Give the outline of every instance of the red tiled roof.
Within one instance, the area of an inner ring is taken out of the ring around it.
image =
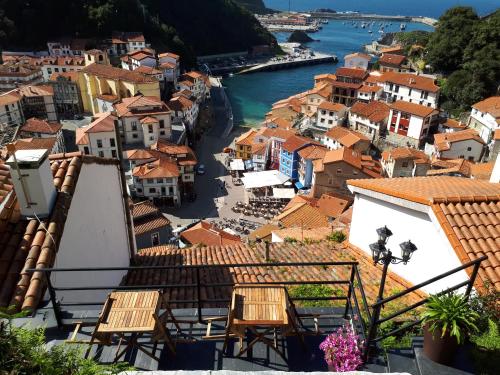
[[[157,142],[151,145],[151,150],[152,152],[156,151],[168,156],[172,157],[176,159],[178,164],[182,166],[192,166],[196,165],[197,161],[196,156],[194,152],[189,146],[183,145],[177,145],[172,143],[165,140],[158,140]]]
[[[166,178],[179,177],[180,173],[179,169],[175,160],[167,157],[160,157],[154,161],[150,161],[139,166],[136,166],[132,171],[132,175],[137,178],[142,179],[162,178]]]
[[[154,83],[159,81],[152,76],[143,74],[136,72],[114,67],[110,65],[100,64],[95,63],[85,67],[81,71],[85,73],[108,79],[119,80],[136,83]]]
[[[385,53],[380,57],[379,62],[382,66],[383,65],[395,67],[399,67],[405,62],[406,58],[406,56],[402,55],[386,53]]]
[[[326,147],[321,145],[317,145],[313,144],[305,147],[298,152],[299,156],[304,159],[309,159],[314,160],[323,158],[327,151]]]
[[[343,198],[339,197],[329,194],[323,194],[316,203],[316,207],[318,208],[320,212],[329,217],[337,217],[341,215],[345,210],[347,210],[352,203],[352,199],[348,198]]]
[[[136,96],[127,98],[123,98],[120,102],[114,105],[114,107],[119,117],[136,116],[140,116],[160,114],[169,113],[170,111],[167,105],[157,97],[151,96],[138,95]]]
[[[315,144],[319,145],[320,144],[312,139],[301,136],[295,135],[291,135],[293,136],[288,137],[284,143],[283,142],[282,148],[288,152],[293,152],[304,146],[308,145],[309,144]]]
[[[447,133],[439,133],[434,135],[434,145],[438,151],[445,151],[450,149],[450,144],[455,142],[459,142],[469,140],[474,140],[482,144],[485,144],[484,140],[480,137],[476,130],[472,129],[467,129],[465,130]]]
[[[346,77],[350,77],[358,79],[364,79],[369,74],[366,70],[359,68],[355,68],[341,67],[337,69],[335,73],[337,77],[341,76]]]
[[[438,114],[439,112],[438,110],[430,107],[421,105],[416,103],[412,103],[404,101],[396,101],[390,105],[391,109],[410,114],[418,116],[424,118],[429,116]]]
[[[318,109],[320,109],[337,112],[340,111],[347,109],[348,108],[344,105],[340,103],[335,103],[328,101],[323,101],[318,107]]]
[[[382,159],[386,161],[390,159],[396,160],[405,159],[409,159],[413,160],[417,163],[430,163],[430,159],[423,151],[408,147],[401,147],[399,148],[395,148],[391,150],[382,152]]]
[[[60,123],[54,122],[49,122],[45,120],[38,119],[33,117],[27,120],[25,124],[21,127],[20,131],[23,132],[37,133],[48,134],[57,134],[61,130],[62,126]]]
[[[492,96],[472,105],[472,107],[478,110],[483,113],[488,113],[494,117],[499,125],[500,123],[500,96]]]
[[[166,53],[161,53],[157,56],[161,57],[159,58],[164,57],[170,57],[176,59],[176,60],[180,58],[180,56],[176,54],[169,52],[164,52]]]
[[[372,259],[361,250],[352,246],[323,242],[309,245],[300,243],[271,244],[269,248],[269,257],[275,262],[283,263],[292,261],[309,263],[316,262],[328,262],[357,261],[368,303],[375,303],[383,266],[373,264]],[[250,245],[239,243],[226,246],[191,247],[182,249],[160,246],[148,249],[143,249],[135,259],[136,264],[145,266],[156,265],[218,265],[243,263],[267,263],[264,257],[265,245],[261,243]],[[200,273],[202,286],[212,283],[253,283],[295,281],[309,282],[318,281],[349,280],[352,267],[346,266],[325,267],[317,266],[299,267],[240,267],[231,269],[215,267]],[[125,285],[137,286],[179,283],[179,288],[166,290],[166,297],[171,300],[196,300],[196,289],[183,285],[192,283],[196,270],[151,270],[130,271],[126,278]],[[229,300],[232,292],[232,287],[211,287],[203,286],[201,292],[203,299],[216,299]],[[386,282],[386,289],[389,295],[398,290],[404,290],[413,285],[389,270]],[[422,291],[418,290],[403,297],[400,303],[406,306],[418,302],[427,296]],[[226,307],[228,302],[212,302],[205,307]],[[195,305],[178,305],[184,309]],[[343,286],[339,285],[342,290],[346,292]]]
[[[102,113],[97,113],[94,120],[86,127],[82,128],[85,133],[113,132],[115,131],[115,127],[114,123],[117,118],[110,112],[106,112]]]
[[[145,42],[145,40],[144,36],[142,32],[129,32],[113,31],[112,34],[112,43],[117,43],[138,42]]]
[[[134,232],[136,236],[139,235],[163,228],[170,225],[170,221],[166,217],[162,215],[158,208],[150,201],[145,201],[143,202],[137,203],[132,206],[132,212],[134,227]]]
[[[368,103],[357,102],[351,107],[350,112],[358,115],[365,118],[369,119],[371,122],[378,123],[384,120],[389,117],[390,107],[384,103],[377,101],[372,101]]]
[[[201,221],[192,227],[180,232],[181,238],[192,245],[201,244],[207,246],[229,245],[234,244],[240,244],[241,240],[240,237],[218,229],[206,221]]]
[[[168,102],[168,106],[171,110],[178,111],[183,111],[188,109],[192,107],[194,103],[190,100],[189,99],[184,97],[185,96],[178,96],[173,98]]]
[[[389,72],[385,72],[380,80],[383,82],[389,82],[408,87],[431,92],[438,92],[439,88],[434,82],[433,78],[426,77],[419,75],[408,73]]]
[[[9,196],[9,200],[2,208],[0,215],[0,247],[2,251],[0,255],[0,307],[8,307],[14,311],[35,309],[42,297],[46,287],[43,274],[37,273],[32,274],[22,271],[31,268],[48,268],[54,265],[59,242],[63,234],[66,218],[71,205],[71,200],[77,184],[82,164],[108,164],[118,165],[119,160],[106,159],[89,156],[83,156],[79,153],[49,155],[52,173],[54,178],[54,184],[58,194],[50,217],[40,222],[36,219],[26,220],[20,216],[19,205],[15,193]],[[0,166],[0,179],[3,174]]]
[[[331,139],[338,141],[342,146],[347,147],[352,147],[360,142],[370,143],[370,139],[362,134],[360,133],[341,126],[334,126],[325,133],[325,136]]]
[[[384,89],[380,86],[376,85],[375,86],[363,85],[358,91],[358,92],[363,93],[375,93],[380,91]]]
[[[254,138],[256,134],[256,131],[253,129],[251,129],[246,132],[242,134],[235,140],[235,144],[238,145],[251,146]]]
[[[327,217],[316,208],[312,206],[307,203],[299,203],[288,209],[283,211],[282,213],[274,217],[273,221],[279,222],[282,225],[287,228],[292,227],[302,227],[306,229],[321,226],[328,226],[328,222]]]

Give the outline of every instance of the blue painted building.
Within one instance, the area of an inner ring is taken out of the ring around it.
[[[299,158],[298,152],[302,149],[312,144],[318,144],[317,142],[309,138],[299,136],[295,135],[291,135],[285,142],[282,146],[280,153],[280,161],[279,170],[284,174],[294,181],[298,180]]]
[[[305,147],[298,151],[298,180],[296,183],[297,188],[302,189],[307,189],[311,187],[312,183],[312,178],[314,166],[313,164],[315,160],[323,159],[328,149],[324,146],[313,144]]]

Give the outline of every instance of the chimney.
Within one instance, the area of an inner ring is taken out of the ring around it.
[[[268,262],[270,259],[270,243],[269,241],[265,241],[265,250],[264,257],[266,262]]]
[[[44,218],[50,215],[56,196],[56,190],[54,186],[53,178],[48,159],[49,150],[15,150],[9,144],[9,151],[13,151],[6,164],[10,166],[10,171],[15,191],[20,205],[21,215],[27,218],[37,217]]]

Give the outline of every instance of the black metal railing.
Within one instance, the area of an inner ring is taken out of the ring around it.
[[[483,256],[430,279],[426,281],[413,286],[401,292],[381,300],[371,305],[372,311],[370,319],[370,324],[367,335],[366,345],[364,353],[365,361],[373,353],[377,353],[377,343],[386,338],[406,331],[417,325],[422,324],[422,319],[419,319],[382,335],[378,335],[378,331],[380,324],[392,320],[401,315],[412,311],[428,302],[429,298],[424,298],[418,302],[397,311],[385,317],[380,318],[381,310],[385,304],[396,300],[408,294],[445,278],[449,276],[473,267],[470,277],[466,280],[435,294],[440,295],[455,291],[466,286],[465,295],[468,299],[476,279],[481,262],[487,259],[487,256]]]
[[[91,301],[63,302],[58,298],[58,294],[63,292],[127,290],[168,290],[176,288],[189,288],[195,290],[194,299],[169,299],[169,303],[176,306],[184,305],[195,306],[197,313],[197,322],[203,324],[207,321],[203,318],[203,308],[215,303],[228,305],[230,301],[230,295],[226,298],[203,298],[202,288],[229,288],[235,285],[233,273],[235,269],[239,269],[287,267],[295,268],[302,267],[320,267],[324,270],[328,267],[347,267],[349,277],[344,280],[311,280],[305,281],[287,280],[258,282],[259,285],[283,285],[289,287],[301,285],[338,285],[343,286],[344,294],[320,297],[296,296],[291,298],[292,302],[307,301],[345,301],[345,307],[343,317],[348,320],[358,316],[362,328],[357,332],[362,338],[366,339],[366,328],[363,317],[369,321],[371,316],[362,283],[357,262],[347,261],[345,262],[297,262],[279,263],[275,262],[236,264],[145,266],[93,268],[63,268],[29,269],[29,273],[40,272],[44,275],[53,311],[59,328],[74,323],[70,320],[63,319],[64,314],[71,312],[71,307],[96,306],[103,305],[103,301]],[[107,272],[120,271],[127,272],[130,276],[134,272],[147,271],[145,270],[164,271],[184,271],[193,272],[194,280],[190,282],[162,284],[136,285],[63,286],[53,285],[51,275],[70,272]],[[202,270],[209,272],[215,269],[227,270],[228,282],[206,282],[201,274]],[[255,284],[255,282],[238,282],[238,285]]]

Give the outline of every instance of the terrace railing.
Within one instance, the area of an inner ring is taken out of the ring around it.
[[[404,325],[385,334],[379,335],[379,328],[381,324],[390,321],[403,314],[410,312],[427,303],[430,298],[425,298],[416,303],[405,307],[385,317],[380,318],[381,309],[388,303],[397,300],[406,295],[417,290],[432,284],[449,276],[463,271],[472,268],[470,275],[467,280],[446,289],[436,294],[440,295],[455,291],[461,288],[466,288],[464,295],[468,298],[471,292],[477,276],[481,262],[487,259],[487,256],[483,256],[430,279],[391,296],[383,299],[371,305],[372,313],[370,319],[370,323],[367,335],[366,345],[364,353],[365,361],[373,354],[378,352],[377,344],[382,340],[388,337],[405,332],[413,327],[422,323],[422,318]]]
[[[31,269],[27,272],[40,272],[44,274],[50,300],[59,329],[61,327],[75,323],[70,319],[66,319],[72,309],[103,305],[103,301],[89,301],[67,302],[62,301],[57,297],[62,293],[85,291],[140,290],[167,290],[182,288],[194,289],[194,299],[169,299],[170,304],[178,306],[193,306],[197,311],[197,322],[203,324],[207,323],[203,313],[203,308],[215,303],[228,305],[230,301],[230,295],[226,298],[206,298],[202,292],[203,288],[229,288],[235,285],[233,277],[229,276],[226,282],[206,282],[201,273],[219,270],[226,270],[228,276],[240,268],[275,268],[279,267],[296,268],[298,273],[302,267],[318,267],[324,269],[343,267],[347,268],[346,279],[339,279],[335,276],[338,272],[330,271],[331,280],[311,280],[305,281],[287,280],[259,282],[259,285],[284,285],[288,288],[301,285],[316,285],[339,286],[342,291],[341,295],[334,293],[328,296],[292,296],[291,299],[294,303],[302,301],[323,301],[327,302],[340,301],[344,312],[338,316],[347,319],[358,317],[357,322],[358,333],[365,340],[366,328],[363,317],[369,321],[371,317],[357,262],[348,261],[344,262],[296,262],[280,263],[276,262],[205,265],[134,266],[128,267],[82,268],[61,268]],[[92,286],[88,285],[74,286],[54,285],[50,277],[59,273],[100,272],[110,272],[117,271],[130,272],[145,271],[147,270],[172,272],[176,270],[191,272],[194,277],[192,282],[149,285],[112,285]],[[237,282],[238,285],[255,284],[254,282]]]

